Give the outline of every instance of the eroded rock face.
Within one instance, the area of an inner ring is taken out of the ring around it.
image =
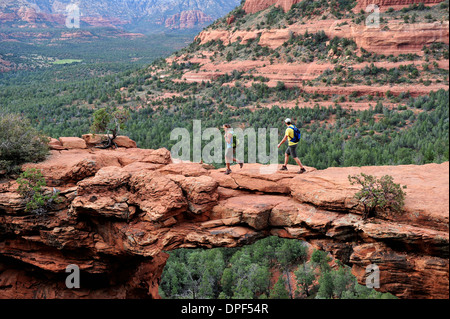
[[[421,3],[431,5],[442,2],[442,0],[357,0],[357,4],[355,8],[355,10],[365,9],[368,5],[374,4],[378,6],[382,11],[386,10],[390,7],[392,7],[396,9],[403,7],[408,6],[412,4],[417,4]]]
[[[209,23],[213,21],[212,17],[207,15],[203,12],[199,10],[190,10],[186,11],[183,11],[172,16],[166,19],[165,24],[166,27],[172,29],[184,29],[193,28],[196,26]]]
[[[250,13],[252,14],[266,9],[273,5],[277,6],[275,7],[280,7],[286,12],[295,4],[300,2],[302,0],[246,0],[246,1],[243,8],[246,13]]]
[[[368,6],[372,4],[376,5],[381,9],[387,9],[391,7],[398,9],[400,7],[409,6],[410,4],[419,3],[430,4],[430,5],[442,2],[442,0],[357,0],[356,10],[364,9]],[[294,4],[301,2],[301,0],[246,0],[243,8],[246,13],[253,14],[266,9],[273,5],[277,7],[281,7],[285,12],[289,11]]]
[[[368,264],[376,263],[381,271],[381,291],[388,291],[402,298],[448,298],[449,248],[448,224],[449,198],[449,163],[438,164],[371,167],[330,168],[321,171],[310,168],[302,175],[296,174],[297,167],[290,166],[287,172],[274,172],[259,164],[247,164],[242,168],[232,166],[233,174],[224,175],[224,169],[212,169],[209,165],[197,163],[173,163],[168,149],[152,150],[119,148],[115,150],[86,149],[54,150],[46,162],[24,165],[41,169],[50,187],[56,187],[60,192],[62,201],[44,217],[38,218],[24,212],[25,205],[17,191],[15,180],[0,184],[0,298],[158,298],[158,285],[168,255],[164,252],[178,248],[215,247],[234,247],[252,243],[261,238],[271,235],[308,241],[315,247],[327,251],[351,267],[361,284],[365,284],[365,270]],[[363,220],[361,209],[352,197],[358,188],[349,184],[348,177],[361,172],[377,176],[392,175],[395,182],[406,185],[405,213],[398,215],[383,213],[374,218]],[[65,285],[65,268],[72,263],[78,265],[84,280],[81,289],[67,289]]]
[[[338,26],[338,21],[330,20],[324,20],[320,21],[311,21],[304,24],[294,24],[289,26],[285,29],[268,29],[245,31],[230,31],[218,29],[214,30],[203,30],[196,38],[202,45],[211,41],[221,41],[226,45],[235,42],[239,39],[241,44],[245,44],[249,39],[254,39],[261,35],[258,45],[275,49],[281,46],[290,39],[291,35],[296,35],[303,34],[305,31],[312,32],[324,31],[327,36],[331,39],[335,37],[344,37],[354,40],[358,46],[375,53],[397,55],[407,53],[415,53],[420,55],[424,45],[429,45],[435,42],[442,42],[448,44],[449,28],[448,21],[424,23],[406,24],[396,21],[390,22],[388,30],[361,25],[347,24]]]

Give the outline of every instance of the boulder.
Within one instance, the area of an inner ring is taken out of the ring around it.
[[[271,48],[271,49],[275,49],[279,47],[284,43],[290,39],[292,34],[292,31],[288,29],[278,29],[274,30],[267,30],[262,32],[259,42],[259,45]]]
[[[118,147],[129,148],[136,148],[137,146],[136,142],[130,139],[129,137],[125,136],[117,136],[115,140],[114,141],[117,145]]]
[[[84,134],[82,137],[83,139],[89,147],[93,147],[97,145],[108,138],[106,136],[105,134]],[[125,136],[117,136],[114,140],[118,147],[131,148],[136,148],[137,146],[136,142],[130,139],[129,137]]]
[[[60,140],[54,138],[50,138],[50,140],[48,144],[51,151],[52,150],[62,150],[66,149],[62,144]]]
[[[63,148],[68,149],[86,149],[87,147],[86,143],[82,138],[74,137],[60,137],[59,140]]]
[[[300,2],[302,0],[246,0],[246,1],[243,8],[246,13],[248,13],[253,14],[266,9],[273,5],[277,7],[281,7],[285,13],[286,12],[289,11],[293,5]]]

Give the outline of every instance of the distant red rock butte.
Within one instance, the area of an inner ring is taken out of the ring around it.
[[[213,21],[213,18],[207,15],[203,12],[199,10],[188,10],[190,11],[185,11],[176,14],[169,18],[165,22],[165,27],[173,29],[183,29],[192,28],[196,26],[196,25],[209,23]]]

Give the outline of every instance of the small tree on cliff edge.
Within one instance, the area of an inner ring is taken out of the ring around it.
[[[404,205],[405,193],[402,189],[406,189],[406,186],[401,186],[393,182],[393,177],[388,175],[383,176],[379,179],[373,176],[362,173],[360,175],[348,176],[349,180],[352,185],[357,184],[361,185],[362,189],[355,194],[355,198],[363,205],[364,209],[363,220],[369,217],[375,212],[377,208],[384,210],[388,209],[395,212],[401,212]]]
[[[60,203],[59,197],[59,192],[54,188],[52,192],[45,190],[46,182],[41,171],[35,168],[29,168],[23,172],[17,180],[19,186],[18,189],[19,194],[24,198],[26,205],[25,212],[30,212],[38,216],[42,216],[52,209],[54,205]]]
[[[93,122],[91,126],[91,132],[95,134],[96,133],[102,133],[106,134],[107,139],[96,147],[104,149],[114,147],[118,148],[114,140],[119,135],[120,130],[124,129],[125,124],[128,119],[130,115],[129,110],[123,109],[118,109],[102,108],[93,113]]]

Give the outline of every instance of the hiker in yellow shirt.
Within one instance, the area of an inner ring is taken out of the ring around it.
[[[292,156],[293,158],[300,167],[299,174],[306,172],[306,170],[303,166],[297,155],[296,151],[298,144],[300,140],[300,134],[298,131],[298,136],[295,136],[295,131],[299,129],[292,124],[292,119],[287,118],[285,121],[287,128],[285,132],[285,135],[282,141],[278,145],[278,149],[286,140],[290,141],[288,147],[285,153],[285,160],[284,164],[280,170],[285,171],[283,170],[288,170],[287,165],[289,160],[289,156]]]

